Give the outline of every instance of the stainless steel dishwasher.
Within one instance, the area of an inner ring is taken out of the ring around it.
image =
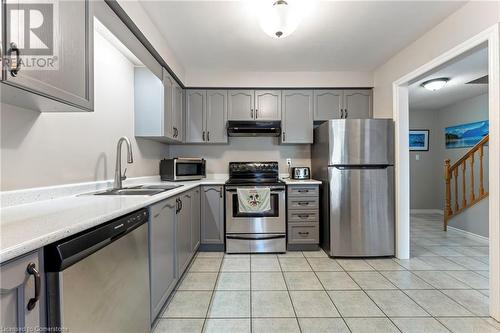
[[[49,327],[74,332],[150,332],[150,296],[147,222],[149,215],[145,208],[135,212],[119,218],[103,225],[67,238],[45,247],[45,262],[47,277]]]

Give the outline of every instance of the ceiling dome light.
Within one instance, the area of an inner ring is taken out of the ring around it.
[[[449,80],[449,78],[435,78],[437,79],[432,79],[424,82],[420,85],[430,91],[436,91],[442,88],[446,85]]]
[[[270,6],[266,6],[263,11],[260,21],[261,27],[265,33],[274,38],[281,39],[286,37],[295,31],[299,24],[301,19],[301,15],[295,6],[284,0],[277,0]]]

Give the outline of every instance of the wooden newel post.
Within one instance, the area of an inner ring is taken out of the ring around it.
[[[444,171],[445,183],[445,197],[444,218],[444,224],[443,228],[445,232],[447,230],[447,226],[448,218],[452,213],[451,206],[451,190],[450,181],[451,177],[450,170],[450,160],[448,159],[446,160],[445,161]]]

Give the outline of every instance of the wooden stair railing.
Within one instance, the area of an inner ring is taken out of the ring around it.
[[[467,208],[472,206],[488,196],[488,192],[485,192],[484,183],[484,147],[489,139],[489,135],[487,135],[454,164],[450,166],[450,159],[445,160],[444,170],[445,186],[444,228],[444,232],[447,230],[448,222],[452,217],[460,213]],[[475,172],[474,165],[476,152],[479,152],[479,192],[477,197],[475,191]],[[469,161],[469,196],[466,192],[467,175],[466,177],[467,161]],[[451,201],[452,187],[452,181],[453,179],[454,201],[453,206]],[[459,186],[461,189],[461,201],[459,204]],[[461,184],[458,183],[459,173],[461,173]]]

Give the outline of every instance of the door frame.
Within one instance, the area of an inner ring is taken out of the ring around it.
[[[489,98],[489,121],[490,125],[489,156],[489,170],[500,170],[500,46],[499,42],[500,24],[496,24],[451,49],[397,80],[393,82],[393,118],[395,122],[395,180],[396,202],[396,257],[402,259],[408,259],[410,255],[410,189],[409,119],[409,97],[408,86],[410,82],[458,56],[487,42],[488,50]],[[496,222],[500,221],[500,205],[493,205],[489,204],[489,213],[490,295],[490,316],[500,321],[500,225]],[[500,202],[500,174],[492,172],[489,177],[489,202]]]

